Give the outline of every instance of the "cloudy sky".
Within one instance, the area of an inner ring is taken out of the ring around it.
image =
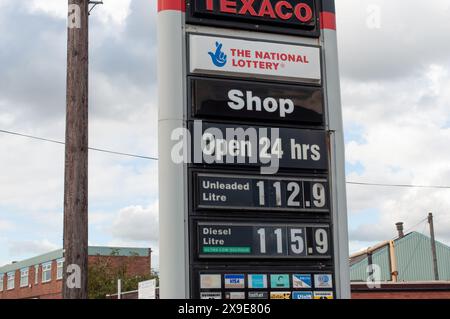
[[[446,0],[421,1],[417,0],[337,0],[338,27],[347,163],[347,180],[354,182],[431,185],[450,185],[450,40],[450,3]],[[90,146],[149,156],[157,156],[156,35],[156,0],[105,0],[105,4],[97,8],[91,16],[90,42]],[[0,0],[0,130],[7,130],[64,141],[65,107],[66,25],[66,0]],[[64,146],[0,133],[0,265],[36,255],[62,246],[63,172]],[[96,152],[90,152],[89,193],[90,245],[151,246],[157,253],[158,221],[157,162]],[[450,189],[403,188],[348,185],[350,248],[352,252],[395,236],[395,222],[404,220],[406,228],[426,232],[424,220],[430,210],[436,215],[437,240],[450,243]]]

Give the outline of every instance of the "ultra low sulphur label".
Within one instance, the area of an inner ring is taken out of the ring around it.
[[[273,79],[279,79],[298,82],[317,83],[321,82],[320,48],[316,47],[275,43],[229,38],[194,35],[189,36],[190,60],[190,73],[225,74],[238,76],[247,75],[254,75],[254,77]]]

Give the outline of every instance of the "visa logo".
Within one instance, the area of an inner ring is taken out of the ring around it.
[[[230,279],[229,282],[233,284],[239,284],[241,281],[242,280],[237,278],[235,279]]]

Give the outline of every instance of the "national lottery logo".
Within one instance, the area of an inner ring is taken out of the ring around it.
[[[227,62],[227,56],[222,50],[223,44],[217,41],[215,43],[215,49],[212,51],[208,52],[209,56],[211,57],[212,63],[216,66],[221,68],[225,66]]]

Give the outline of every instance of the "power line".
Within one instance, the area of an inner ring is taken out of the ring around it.
[[[358,182],[348,181],[347,184],[354,185],[368,186],[387,187],[393,187],[414,188],[424,188],[443,189],[450,189],[450,186],[436,185],[425,185],[405,184],[388,184],[378,183]]]
[[[363,182],[347,181],[346,183],[350,185],[368,186],[383,187],[391,187],[414,188],[421,188],[444,189],[450,189],[450,186],[434,185],[425,185],[403,184],[391,184],[375,183]],[[98,148],[89,147],[89,150],[106,153],[117,155],[143,159],[148,160],[158,161],[159,159],[157,157],[153,157],[142,155],[133,154],[127,153]],[[61,145],[65,145],[65,143],[57,140],[39,137],[32,135],[20,133],[12,131],[4,130],[0,129],[0,133],[18,136],[32,139],[42,141],[53,143]]]
[[[127,153],[98,148],[89,147],[89,150],[106,153],[117,155],[130,157],[144,159],[149,160],[153,160],[157,161],[159,159],[158,158],[146,156]],[[60,141],[46,138],[39,137],[31,135],[19,133],[11,131],[3,130],[0,129],[0,133],[1,133],[18,136],[32,139],[42,141],[53,143],[61,145],[65,145],[65,142]]]
[[[428,217],[425,218],[421,220],[416,224],[410,227],[404,231],[404,233],[408,233],[410,232],[420,225],[424,222],[427,221]]]
[[[4,130],[0,130],[0,133],[8,134],[18,136],[24,137],[37,140],[49,142],[63,145],[66,143],[59,141],[50,139],[24,134],[11,131]]]
[[[423,222],[427,221],[428,217],[425,218],[421,220],[417,223],[405,230],[404,229],[404,234],[408,234],[409,233],[415,229],[423,223]],[[397,235],[393,237],[392,236],[391,240],[397,239],[398,237],[398,235]]]

